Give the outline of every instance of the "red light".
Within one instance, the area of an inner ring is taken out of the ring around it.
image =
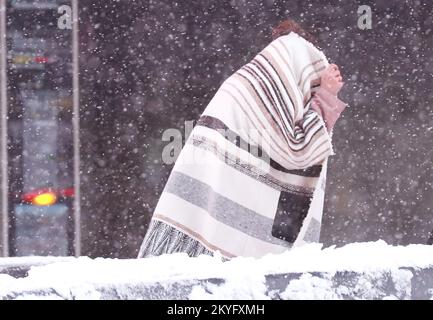
[[[43,64],[48,62],[48,57],[46,57],[38,56],[34,58],[34,60],[36,63],[40,63]]]
[[[57,196],[55,192],[48,188],[45,188],[27,193],[22,196],[22,200],[37,205],[49,205],[54,204],[57,200]]]
[[[29,192],[22,195],[21,198],[24,202],[33,203],[35,204],[35,199],[40,199],[41,194],[42,195],[46,195],[45,196],[49,194],[56,198],[57,200],[57,197],[62,198],[70,198],[74,197],[74,188],[69,188],[61,189],[56,191],[49,188],[43,188],[45,189],[41,189]]]
[[[27,202],[31,202],[35,199],[34,198],[41,194],[51,192],[53,191],[51,189],[45,188],[46,189],[42,189],[29,192],[22,195],[22,200],[26,201]]]
[[[65,188],[67,189],[62,189],[58,191],[58,195],[62,197],[73,197],[74,195],[74,188]]]

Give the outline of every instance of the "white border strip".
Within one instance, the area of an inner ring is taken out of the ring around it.
[[[1,176],[1,220],[0,218],[1,226],[1,251],[0,255],[6,257],[9,255],[9,242],[8,240],[9,236],[8,229],[9,225],[8,194],[8,164],[7,141],[7,117],[8,113],[7,96],[7,79],[6,38],[6,0],[0,0],[0,141],[0,162],[1,170],[0,168]]]
[[[78,0],[72,0],[72,39],[73,61],[73,137],[74,167],[74,206],[73,204],[74,212],[74,246],[75,256],[77,257],[81,255],[81,219],[80,188],[80,125],[79,110],[80,106],[79,85],[79,44],[78,21]]]

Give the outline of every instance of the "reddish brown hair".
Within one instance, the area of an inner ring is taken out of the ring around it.
[[[272,29],[272,39],[274,40],[281,36],[289,34],[290,32],[294,32],[296,33],[315,45],[317,45],[318,41],[316,37],[309,32],[305,30],[302,26],[293,20],[291,19],[286,19],[288,20],[281,21],[277,26]]]

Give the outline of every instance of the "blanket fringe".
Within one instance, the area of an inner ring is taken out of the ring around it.
[[[203,254],[213,256],[213,252],[209,250],[198,241],[177,229],[161,221],[156,220],[152,220],[145,238],[139,252],[138,258],[142,258],[162,255],[163,254],[181,252],[187,253],[190,257],[196,257]]]

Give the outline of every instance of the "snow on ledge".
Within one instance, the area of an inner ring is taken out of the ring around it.
[[[353,243],[340,248],[331,247],[323,249],[321,244],[309,244],[278,255],[268,255],[260,259],[248,258],[236,258],[227,262],[222,262],[220,257],[201,256],[197,258],[190,258],[185,254],[176,254],[144,259],[108,259],[35,257],[23,258],[0,258],[0,299],[429,299],[433,297],[433,246],[422,245],[396,246],[389,246],[383,241],[364,243]],[[1,272],[9,267],[20,265],[30,268],[26,277],[16,278]]]

